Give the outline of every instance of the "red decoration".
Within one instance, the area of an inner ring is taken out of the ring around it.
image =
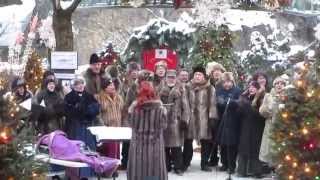
[[[12,136],[10,134],[10,129],[6,127],[3,129],[4,130],[0,132],[0,144],[7,144],[12,140]]]
[[[30,24],[30,32],[35,32],[38,22],[38,17],[36,14],[32,19],[31,23]]]
[[[112,43],[111,45],[110,43],[107,47],[105,52],[104,53],[103,58],[102,56],[101,61],[105,66],[115,63],[119,58],[119,57],[117,53],[117,52],[114,51]]]
[[[177,67],[178,61],[178,57],[176,52],[170,49],[166,48],[159,48],[161,49],[156,49],[144,50],[142,53],[143,64],[143,68],[148,70],[153,71],[155,70],[155,64],[160,61],[165,61],[167,64],[167,68],[170,69],[176,69]]]
[[[174,0],[174,5],[175,9],[177,9],[182,5],[183,1],[186,1],[184,0]]]

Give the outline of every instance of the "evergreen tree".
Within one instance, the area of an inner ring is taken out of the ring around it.
[[[24,76],[25,79],[27,84],[27,89],[28,89],[34,93],[35,93],[38,88],[40,88],[42,81],[43,71],[41,58],[34,52],[32,52],[32,53],[28,59],[25,69]]]

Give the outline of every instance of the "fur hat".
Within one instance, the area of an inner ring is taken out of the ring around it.
[[[288,83],[289,77],[285,74],[280,76],[279,76],[275,78],[273,82],[273,86],[276,86],[274,85],[278,83],[279,82],[283,82],[286,86]]]
[[[154,77],[154,73],[152,71],[146,70],[145,69],[140,71],[139,70],[138,77],[138,81],[139,83],[143,81],[153,81]]]
[[[200,65],[199,65],[193,68],[193,76],[194,74],[194,73],[199,72],[203,74],[205,77],[206,75],[206,71],[204,67]]]
[[[232,72],[224,72],[221,77],[221,81],[223,82],[228,81],[232,81],[233,83],[234,84],[235,84],[235,80]]]
[[[85,80],[80,76],[75,77],[72,81],[71,84],[72,88],[73,87],[79,84],[84,84],[85,86]]]
[[[177,74],[176,70],[172,69],[171,69],[166,72],[166,76],[169,77],[169,76],[172,77],[176,77],[177,75]]]
[[[128,63],[126,69],[127,72],[131,72],[131,71],[135,70],[139,71],[141,68],[139,64],[135,62],[131,61],[133,62]]]
[[[93,64],[101,62],[100,61],[100,59],[96,53],[92,53],[94,54],[91,54],[90,59],[90,64]]]
[[[14,91],[19,87],[23,86],[24,88],[26,85],[26,83],[24,79],[20,77],[18,77],[14,79],[11,85],[11,90]]]
[[[112,79],[110,78],[102,78],[101,84],[101,88],[104,89],[108,87],[111,83],[113,83]]]
[[[218,70],[222,70],[220,71],[224,72],[226,71],[224,67],[219,63],[212,61],[214,62],[209,62],[206,67],[206,71],[207,75],[209,75],[213,72],[212,71],[220,69]]]

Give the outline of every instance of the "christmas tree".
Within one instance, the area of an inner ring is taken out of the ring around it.
[[[17,104],[14,97],[8,92],[8,88],[10,83],[8,80],[11,79],[9,74],[5,72],[1,72],[0,81],[0,163],[2,168],[0,168],[0,175],[1,179],[17,179],[22,180],[39,179],[39,174],[42,174],[46,168],[41,163],[35,162],[34,158],[33,145],[35,141],[34,131],[32,127],[28,125],[28,120],[21,120],[19,117],[20,109],[19,104]]]
[[[35,93],[38,88],[40,88],[42,80],[43,73],[42,62],[40,56],[39,56],[34,52],[32,52],[32,53],[28,59],[25,69],[24,76],[25,79],[27,84],[27,89],[28,89],[34,93]]]
[[[281,179],[290,180],[320,180],[320,116],[319,112],[320,106],[319,102],[320,98],[319,73],[320,53],[317,51],[315,61],[305,61],[295,66],[294,79],[289,87],[287,87],[286,95],[283,99],[283,103],[278,114],[278,118],[274,125],[272,137],[274,144],[274,158],[275,162],[278,166],[277,171]]]
[[[194,37],[194,41],[195,41],[193,49],[190,55],[190,59],[192,59],[193,66],[200,64],[205,66],[209,62],[215,61],[221,64],[229,71],[234,71],[237,63],[233,58],[232,39],[232,34],[227,25],[222,25],[217,27],[213,26],[205,27],[201,27],[195,32]]]

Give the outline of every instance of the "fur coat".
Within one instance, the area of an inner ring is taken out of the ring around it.
[[[183,145],[184,139],[184,134],[187,126],[189,122],[189,118],[188,113],[190,112],[189,103],[187,97],[186,91],[184,87],[178,84],[171,88],[166,85],[160,88],[159,93],[162,102],[165,106],[167,110],[167,115],[168,125],[164,132],[164,136],[165,144],[166,147],[179,147]]]
[[[136,102],[132,103],[131,107],[129,109],[129,121],[132,128],[132,137],[130,143],[129,156],[127,172],[127,180],[144,180],[148,179],[167,180],[168,176],[165,159],[165,150],[163,132],[167,125],[167,119],[166,110],[158,99],[153,101],[149,101],[144,103],[140,107],[136,108]]]
[[[218,118],[216,103],[216,97],[215,88],[211,85],[209,81],[205,81],[205,82],[201,84],[197,84],[192,81],[187,85],[190,108],[189,116],[190,120],[188,127],[187,139],[195,139],[199,140],[203,139],[208,140],[212,139],[212,129]]]
[[[112,97],[105,92],[103,91],[102,90],[99,94],[95,95],[96,98],[99,103],[101,108],[100,111],[100,117],[99,119],[101,124],[106,125],[104,126],[119,127],[121,126],[122,110],[123,106],[123,102],[122,98],[119,94],[115,94],[114,97]]]

